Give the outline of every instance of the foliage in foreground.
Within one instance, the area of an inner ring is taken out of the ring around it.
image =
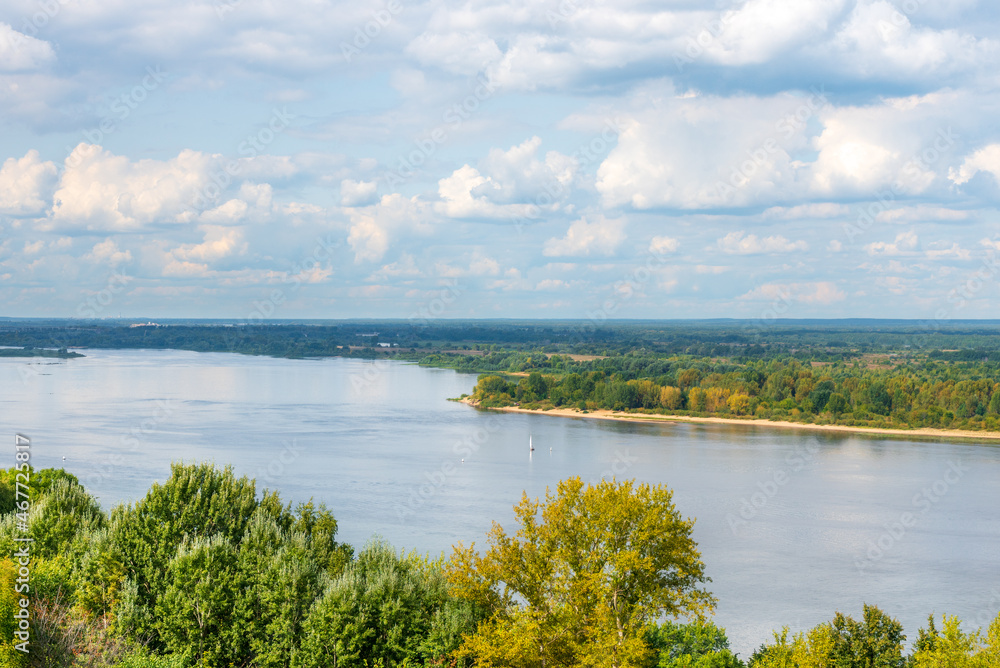
[[[493,525],[486,554],[479,555],[471,548],[457,547],[448,574],[457,595],[487,610],[489,617],[463,644],[458,656],[474,657],[482,665],[577,665],[640,666],[648,660],[647,629],[660,615],[702,614],[710,610],[715,600],[699,586],[708,580],[691,534],[694,520],[684,520],[673,505],[671,492],[666,487],[604,481],[586,487],[578,477],[561,482],[555,494],[549,493],[544,504],[525,495],[515,511],[521,530],[509,537],[497,523]]]
[[[609,482],[586,486],[577,478],[564,481],[543,501],[524,499],[515,509],[522,528],[512,537],[495,525],[484,553],[459,547],[449,561],[399,553],[383,541],[373,540],[358,553],[336,541],[337,522],[322,504],[283,505],[275,493],[256,493],[254,482],[208,465],[175,465],[169,479],[135,504],[117,507],[107,517],[71,474],[56,470],[32,471],[31,533],[35,539],[30,582],[32,625],[31,655],[16,651],[12,641],[20,595],[14,589],[20,566],[9,558],[0,559],[0,668],[267,668],[386,668],[392,666],[499,666],[525,668],[594,666],[648,668],[746,668],[730,651],[725,631],[705,618],[715,602],[702,587],[708,580],[691,534],[694,521],[681,518],[666,487]],[[1000,668],[1000,616],[985,630],[963,631],[958,619],[944,616],[939,630],[933,618],[920,632],[910,656],[904,656],[902,626],[876,607],[866,606],[860,622],[839,613],[830,622],[791,637],[785,628],[748,660],[750,668]],[[0,517],[0,543],[12,547],[16,520],[10,512]],[[13,472],[0,471],[0,500],[7,498]],[[663,620],[663,615],[687,615],[690,621]]]
[[[458,645],[461,633],[473,630],[475,619],[468,604],[449,596],[441,567],[414,556],[403,557],[382,543],[373,543],[355,557],[351,548],[336,541],[337,522],[327,508],[313,504],[283,505],[275,493],[257,493],[253,481],[204,464],[173,466],[170,478],[135,504],[118,506],[107,517],[73,477],[61,472],[32,471],[32,504],[28,520],[33,538],[30,593],[34,618],[31,660],[48,668],[67,666],[130,666],[148,668],[237,666],[278,667],[325,665],[314,660],[316,642],[350,645],[353,654],[336,664],[345,667],[443,659]],[[11,560],[0,561],[0,578],[5,579],[0,611],[13,610],[20,596],[12,587],[18,566]],[[324,624],[326,614],[343,602],[362,602],[365,615],[352,614],[353,626]],[[12,550],[16,524],[13,512],[0,517],[0,543]],[[0,666],[25,666],[26,657],[7,643],[0,645]],[[5,640],[13,637],[12,613],[0,621]],[[0,500],[6,497],[8,476],[0,475]],[[399,635],[399,643],[383,643],[385,633]]]
[[[654,668],[743,668],[743,662],[729,650],[729,642],[724,630],[716,626],[710,621],[695,621],[688,624],[677,623],[668,620],[661,625],[650,627],[646,639],[656,662],[652,664]]]
[[[933,616],[928,619],[928,629],[921,629],[912,654],[908,658],[903,655],[904,636],[902,626],[876,607],[865,605],[861,622],[837,612],[832,621],[790,638],[787,627],[774,634],[774,642],[759,649],[750,660],[751,668],[914,668],[1000,668],[1000,613],[986,631],[962,632],[958,618],[943,616],[943,630],[937,631]]]

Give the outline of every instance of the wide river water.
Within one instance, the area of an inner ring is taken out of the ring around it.
[[[152,483],[167,478],[171,461],[211,461],[252,477],[289,500],[321,499],[334,511],[340,526],[340,539],[359,546],[377,533],[401,548],[440,553],[459,541],[481,544],[494,519],[511,529],[514,505],[525,491],[534,498],[572,475],[591,482],[610,475],[669,485],[680,513],[696,519],[695,532],[718,604],[715,622],[726,628],[734,649],[745,658],[777,628],[806,629],[831,618],[836,610],[860,618],[862,603],[876,604],[903,623],[911,642],[929,613],[958,615],[972,627],[988,622],[1000,608],[1000,447],[977,443],[917,441],[748,426],[675,424],[653,425],[478,411],[446,399],[472,391],[476,376],[406,364],[338,359],[299,360],[176,351],[85,351],[87,357],[65,361],[0,358],[0,405],[13,463],[15,431],[30,436],[35,467],[62,466],[77,475],[106,508],[141,498]]]

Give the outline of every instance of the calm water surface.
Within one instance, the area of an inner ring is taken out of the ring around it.
[[[87,357],[68,361],[0,359],[0,411],[12,445],[15,430],[30,435],[35,466],[63,466],[80,477],[106,508],[142,497],[152,482],[166,479],[171,461],[206,460],[228,465],[291,500],[322,499],[336,512],[343,540],[359,545],[377,533],[399,546],[439,553],[458,541],[480,543],[494,519],[509,527],[522,490],[535,497],[570,475],[593,481],[610,474],[671,486],[680,512],[697,519],[695,531],[719,603],[716,618],[744,658],[783,623],[798,631],[830,619],[837,610],[860,617],[862,602],[876,603],[903,623],[911,640],[930,612],[954,614],[979,625],[995,615],[1000,607],[1000,448],[989,445],[821,435],[748,426],[645,425],[545,416],[483,413],[445,399],[471,391],[476,376],[403,364],[342,360],[293,360],[173,351],[87,351]],[[529,434],[537,450],[528,454]]]

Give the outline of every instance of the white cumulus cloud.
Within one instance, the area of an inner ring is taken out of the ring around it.
[[[84,259],[97,263],[107,264],[113,266],[132,261],[132,253],[128,250],[122,251],[114,240],[110,238],[106,238],[105,240],[94,245],[90,251],[84,257]]]
[[[435,209],[448,217],[483,217],[487,218],[536,216],[541,211],[555,211],[571,194],[577,165],[574,159],[555,151],[549,151],[541,158],[537,155],[542,141],[537,135],[507,150],[495,148],[476,167],[466,164],[438,182],[438,190],[441,200]]]
[[[96,229],[130,230],[157,221],[178,222],[184,212],[189,210],[199,190],[206,185],[210,158],[205,154],[185,149],[175,158],[166,161],[147,159],[132,162],[128,157],[115,155],[97,145],[79,144],[66,160],[66,166],[55,194],[51,218],[58,224]]]
[[[754,301],[760,300],[769,301],[775,300],[788,301],[796,301],[809,304],[827,305],[846,299],[846,293],[830,281],[820,281],[818,282],[790,283],[769,283],[758,287],[746,293],[740,297],[741,300]]]
[[[23,158],[7,158],[0,167],[0,212],[14,215],[39,213],[49,206],[54,185],[56,180],[57,168],[54,163],[40,160],[38,150],[29,150]]]
[[[990,173],[1000,182],[1000,144],[991,144],[968,156],[957,170],[953,169],[949,171],[949,179],[958,185],[965,184],[981,171]]]
[[[678,239],[665,236],[655,236],[650,242],[649,247],[649,251],[654,254],[659,255],[676,252],[680,246],[679,240]]]
[[[868,244],[864,247],[868,254],[874,256],[895,256],[910,253],[916,249],[919,241],[916,234],[913,230],[897,234],[893,242],[875,242]]]
[[[756,234],[747,234],[743,231],[734,231],[717,240],[717,246],[723,253],[737,255],[745,255],[771,253],[786,253],[808,250],[808,245],[804,240],[791,241],[781,235],[775,235],[760,239]]]
[[[544,243],[543,254],[548,257],[602,255],[613,254],[618,245],[624,240],[624,221],[620,219],[611,220],[603,216],[596,216],[591,223],[584,217],[572,223],[563,238],[551,238]]]
[[[55,53],[52,47],[48,42],[29,36],[14,29],[9,24],[0,22],[0,72],[15,72],[35,70],[53,63],[56,59]]]
[[[374,203],[377,199],[377,183],[373,181],[361,181],[346,179],[341,181],[340,191],[341,193],[341,204],[348,207],[365,206]]]

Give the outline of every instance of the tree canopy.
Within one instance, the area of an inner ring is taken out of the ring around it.
[[[651,653],[645,637],[649,624],[661,615],[705,614],[714,607],[714,598],[700,586],[708,582],[692,532],[694,520],[684,520],[673,504],[671,491],[664,486],[610,481],[587,486],[577,477],[561,482],[555,493],[548,492],[544,503],[524,497],[514,510],[521,529],[510,537],[499,524],[494,524],[485,554],[458,545],[449,565],[449,578],[458,596],[474,602],[486,610],[489,616],[465,642],[458,654],[473,657],[481,666],[606,666],[614,668],[643,665]]]

